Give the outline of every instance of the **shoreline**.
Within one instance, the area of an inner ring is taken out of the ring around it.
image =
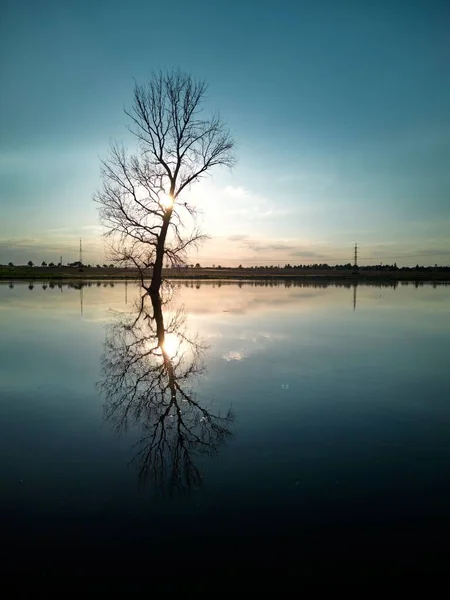
[[[450,282],[450,271],[441,271],[437,269],[382,271],[364,271],[355,272],[348,270],[312,270],[308,273],[304,270],[290,269],[288,273],[283,269],[209,269],[168,269],[163,271],[163,277],[168,280],[207,281],[288,281],[311,282],[348,282],[352,283],[388,282]],[[36,267],[7,267],[0,269],[0,281],[6,282],[13,281],[73,281],[77,282],[90,281],[139,281],[138,274],[130,269],[109,269],[86,268],[81,271],[77,268],[64,267],[60,268]],[[152,275],[149,271],[146,279]]]

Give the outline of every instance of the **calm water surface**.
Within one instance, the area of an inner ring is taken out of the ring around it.
[[[51,286],[40,283],[0,284],[0,423],[2,536],[13,567],[31,560],[40,569],[84,559],[88,567],[99,569],[99,552],[110,568],[131,568],[150,553],[163,563],[164,547],[183,561],[193,553],[202,568],[228,557],[244,562],[257,555],[255,540],[260,540],[258,562],[275,561],[281,556],[397,558],[445,553],[450,513],[450,287],[429,285],[365,286],[272,285],[243,283],[182,283],[159,308],[146,299],[138,312],[140,289],[122,282]]]

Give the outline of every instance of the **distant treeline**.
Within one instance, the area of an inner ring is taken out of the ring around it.
[[[392,265],[384,264],[354,266],[349,263],[342,265],[332,265],[324,264],[302,265],[291,266],[290,264],[285,265],[283,269],[320,270],[354,270],[356,269],[362,271],[385,271],[389,272],[402,271],[435,271],[450,272],[450,266],[438,266],[437,263],[434,267],[430,266],[419,266],[418,264],[414,267],[398,267],[396,263]]]
[[[332,270],[341,271],[351,270],[370,271],[385,271],[389,272],[402,271],[435,271],[450,272],[450,266],[438,266],[437,263],[434,267],[430,266],[421,266],[417,264],[415,267],[398,267],[396,263],[390,265],[386,264],[364,265],[360,265],[356,266],[349,263],[341,265],[330,265],[326,263],[321,263],[292,265],[288,263],[283,266],[255,266],[245,267],[239,266],[238,269],[255,270],[268,270],[272,269],[287,270],[324,270],[328,271]],[[225,268],[220,265],[214,268],[220,269]]]
[[[39,265],[30,260],[26,264],[22,264],[16,265],[12,262],[10,262],[6,265],[0,264],[0,267],[6,267],[13,268],[18,267],[24,268],[26,267],[31,268],[35,267],[54,268],[92,268],[105,269],[114,268],[115,264],[104,264],[102,265],[98,264],[94,265],[90,264],[84,264],[80,261],[76,261],[71,263],[64,264],[60,262],[58,263],[42,261],[43,262]]]
[[[450,266],[440,266],[436,264],[432,266],[417,265],[413,267],[398,267],[396,263],[392,264],[359,265],[355,266],[350,263],[339,265],[330,265],[326,263],[302,264],[295,265],[287,264],[283,266],[275,265],[253,266],[246,266],[230,267],[219,265],[213,265],[210,267],[203,267],[198,263],[196,264],[171,266],[167,265],[166,268],[169,269],[222,270],[247,270],[251,271],[260,270],[277,270],[281,271],[285,270],[324,271],[352,271],[357,270],[362,271],[393,272],[397,271],[442,272],[450,272]],[[100,269],[112,269],[117,268],[115,264],[106,264],[100,265],[84,264],[80,261],[64,264],[43,261],[40,265],[35,264],[31,260],[25,265],[14,265],[11,261],[6,265],[0,264],[0,268],[32,268],[37,266],[45,268],[66,268],[89,269],[93,268]],[[127,270],[127,266],[118,267]]]

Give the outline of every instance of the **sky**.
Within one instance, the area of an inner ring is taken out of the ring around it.
[[[190,193],[203,211],[201,226],[211,238],[191,260],[205,265],[339,263],[351,262],[354,243],[358,241],[360,264],[391,263],[402,265],[450,263],[450,7],[444,1],[256,0],[173,0],[168,4],[147,0],[75,0],[7,0],[2,5],[0,39],[0,264],[78,259],[79,238],[83,238],[84,262],[98,263],[105,259],[94,193],[100,186],[99,158],[105,156],[111,138],[130,143],[125,108],[131,105],[134,81],[146,82],[156,69],[181,69],[209,83],[204,111],[219,111],[237,139],[238,164],[231,170],[216,170]]]

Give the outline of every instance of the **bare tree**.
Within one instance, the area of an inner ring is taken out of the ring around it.
[[[103,187],[93,197],[100,205],[100,218],[110,242],[110,260],[121,265],[131,263],[138,269],[143,287],[152,293],[157,293],[161,287],[163,261],[172,265],[184,264],[190,250],[205,239],[196,225],[197,209],[183,198],[183,193],[216,166],[231,166],[235,163],[233,138],[219,115],[204,119],[201,106],[207,89],[205,82],[196,80],[181,71],[156,73],[146,85],[135,85],[132,109],[124,111],[131,121],[130,131],[138,138],[138,150],[132,154],[122,145],[115,142],[111,144],[109,157],[102,162]],[[150,287],[145,284],[146,269],[153,267]]]

